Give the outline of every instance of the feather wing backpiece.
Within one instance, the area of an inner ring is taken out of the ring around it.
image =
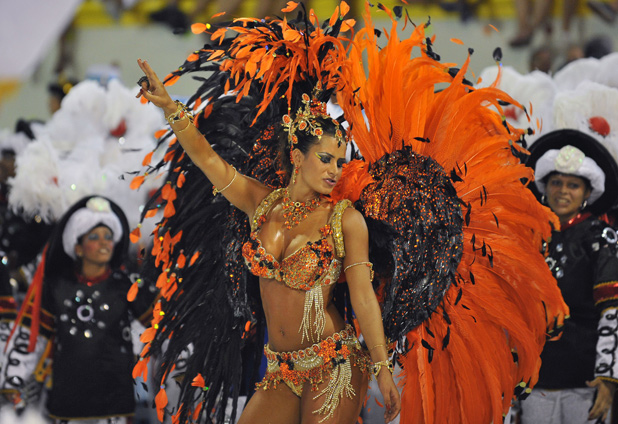
[[[352,198],[371,225],[376,221],[391,231],[372,231],[374,260],[379,268],[384,325],[387,335],[397,342],[404,374],[402,422],[448,422],[479,423],[500,422],[516,391],[518,395],[536,382],[540,363],[539,356],[548,335],[559,331],[568,310],[542,256],[543,243],[557,224],[554,214],[537,202],[521,181],[534,179],[530,169],[521,164],[517,155],[522,153],[516,142],[524,133],[509,126],[499,112],[503,103],[519,105],[505,93],[493,88],[474,90],[464,78],[469,58],[460,70],[438,62],[420,25],[408,39],[398,40],[395,19],[386,46],[379,48],[370,18],[357,34],[342,74],[348,83],[338,95],[354,139],[365,161],[351,162],[345,171],[355,178],[343,178],[339,192]],[[346,182],[363,180],[364,188],[346,186]]]

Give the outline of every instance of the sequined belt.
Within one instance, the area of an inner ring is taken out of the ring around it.
[[[347,325],[345,329],[311,346],[301,350],[289,352],[278,352],[272,351],[268,345],[265,345],[264,352],[266,357],[269,362],[282,362],[293,361],[296,367],[305,367],[310,368],[317,365],[314,363],[317,358],[326,359],[323,351],[335,346],[339,342],[348,346],[356,345],[358,341],[355,335],[355,330],[351,325]],[[320,365],[327,361],[317,364]],[[308,362],[312,363],[310,366]]]
[[[345,395],[351,399],[356,395],[351,383],[352,365],[358,366],[363,374],[369,376],[370,361],[367,353],[363,351],[352,326],[348,325],[345,329],[307,348],[291,352],[278,352],[272,351],[267,344],[264,349],[267,360],[267,371],[263,381],[256,386],[265,390],[276,386],[281,382],[285,383],[298,397],[302,396],[303,388],[306,382],[311,383],[312,391],[317,391],[320,384],[328,380],[328,385],[313,398],[325,397],[323,405],[312,413],[324,415],[320,422],[325,420],[332,416],[341,399]]]

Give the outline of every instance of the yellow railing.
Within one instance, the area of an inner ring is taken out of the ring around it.
[[[118,20],[113,19],[100,0],[87,0],[82,3],[76,16],[76,26],[104,26],[117,24],[126,25],[136,25],[148,23],[150,13],[160,9],[166,5],[166,0],[141,0],[130,10],[123,11]],[[408,0],[407,10],[413,17],[452,18],[456,19],[460,16],[456,13],[449,13],[439,6],[439,1],[431,0]],[[477,10],[477,16],[481,18],[514,18],[514,0],[484,0]],[[318,11],[323,10],[327,15],[331,13],[338,1],[334,0],[312,0],[311,7]],[[244,0],[239,16],[253,16],[256,4],[259,0]],[[203,22],[207,22],[212,14],[217,13],[217,1],[213,1],[207,11],[200,16]],[[192,11],[197,0],[180,0],[180,8],[186,12]],[[390,8],[396,5],[403,5],[402,1],[390,0],[381,0],[383,4]],[[360,6],[364,4],[364,0],[348,0]],[[446,3],[455,3],[459,0],[441,0]],[[371,1],[376,5],[378,0]],[[479,0],[468,0],[473,3]]]

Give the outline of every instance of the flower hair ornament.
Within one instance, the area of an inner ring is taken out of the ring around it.
[[[320,118],[327,119],[331,119],[336,128],[335,133],[335,138],[339,144],[348,142],[342,131],[338,121],[330,117],[326,111],[327,109],[326,103],[318,100],[315,95],[311,97],[305,93],[302,96],[302,102],[304,105],[299,108],[294,119],[288,113],[282,117],[283,125],[288,135],[288,142],[290,147],[290,151],[294,150],[295,146],[298,142],[297,131],[302,131],[310,134],[320,139],[323,134],[323,129],[317,119]]]

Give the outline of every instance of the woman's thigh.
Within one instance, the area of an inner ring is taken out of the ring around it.
[[[355,395],[350,399],[345,393],[340,399],[339,404],[331,417],[325,421],[321,421],[326,415],[313,413],[317,410],[324,404],[325,396],[316,397],[330,384],[328,379],[319,385],[317,391],[312,391],[310,383],[306,383],[303,390],[300,409],[302,424],[312,424],[316,423],[327,424],[355,424],[358,419],[362,405],[365,399],[368,385],[367,375],[363,375],[358,367],[353,366],[351,382]]]
[[[272,388],[267,390],[257,389],[251,398],[243,411],[237,424],[300,424],[300,406],[301,402],[300,398],[291,391],[284,383],[280,383],[276,389]]]

